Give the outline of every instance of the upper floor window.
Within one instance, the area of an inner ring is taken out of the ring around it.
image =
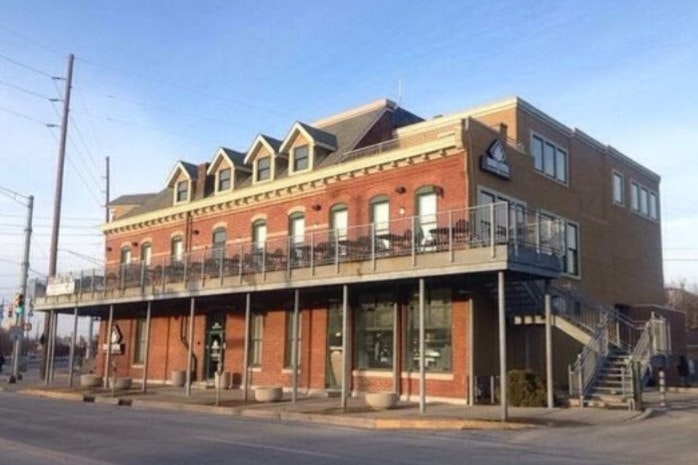
[[[566,150],[547,140],[537,135],[532,135],[531,143],[532,147],[532,152],[534,159],[534,168],[538,171],[549,177],[564,183],[568,182],[568,155]]]
[[[613,187],[612,185],[613,191],[613,201],[618,204],[624,204],[624,182],[623,177],[621,174],[614,172],[612,177]]]
[[[309,168],[309,145],[304,145],[293,148],[293,172],[301,171],[305,170]]]
[[[149,243],[145,243],[141,245],[140,257],[142,265],[148,266],[151,264],[152,254],[152,245]]]
[[[217,260],[223,258],[227,237],[226,228],[220,227],[213,230],[212,239],[213,258]]]
[[[265,220],[258,220],[253,223],[252,228],[252,238],[255,249],[263,249],[266,241],[267,231],[267,226]]]
[[[640,198],[639,189],[639,185],[635,182],[631,183],[631,207],[633,211],[639,211],[640,207],[640,203],[639,196]]]
[[[171,250],[170,257],[171,261],[176,262],[182,261],[183,258],[184,248],[183,240],[181,236],[174,236],[171,241]]]
[[[348,224],[348,211],[345,204],[338,204],[331,207],[330,212],[330,218],[329,220],[330,228],[339,241],[347,238]]]
[[[563,272],[572,275],[579,276],[579,247],[578,226],[571,223],[565,223],[565,254],[564,259]]]
[[[123,247],[120,252],[120,264],[125,265],[127,265],[131,263],[131,255],[132,257],[131,248],[129,247]]]
[[[293,214],[289,217],[289,235],[291,238],[293,244],[302,244],[305,239],[305,219],[302,213],[297,212]]]
[[[230,190],[231,186],[231,175],[232,171],[231,168],[223,168],[218,173],[217,192],[220,192]]]
[[[256,181],[262,181],[267,180],[271,178],[271,157],[267,156],[267,157],[260,158],[256,161],[257,167],[257,174]]]
[[[640,213],[643,215],[647,216],[649,213],[649,193],[648,191],[645,187],[641,187],[640,192]]]
[[[185,202],[188,200],[189,188],[189,183],[187,180],[183,180],[176,183],[176,203]]]
[[[651,219],[657,220],[658,218],[658,199],[657,194],[653,193],[655,192],[650,192],[649,199],[649,215]]]

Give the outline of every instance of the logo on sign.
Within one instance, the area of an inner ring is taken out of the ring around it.
[[[507,180],[510,179],[511,173],[510,165],[508,163],[505,149],[501,141],[495,140],[490,144],[486,154],[480,157],[481,164],[480,166],[482,170]]]

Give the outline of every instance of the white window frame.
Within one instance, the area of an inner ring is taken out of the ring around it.
[[[174,199],[176,204],[185,203],[189,201],[191,193],[190,185],[190,181],[186,179],[177,181],[175,184]],[[179,195],[180,193],[180,185],[186,185],[185,194],[185,198],[181,199]]]
[[[273,161],[271,155],[265,155],[267,156],[260,157],[256,159],[254,164],[255,170],[254,174],[255,178],[255,183],[261,183],[271,181],[273,178]],[[267,159],[268,159],[269,165],[268,169],[269,173],[268,177],[264,178],[265,179],[260,179],[260,170],[259,165],[261,161]]]
[[[233,171],[232,167],[224,167],[216,172],[216,193],[227,192],[233,189]],[[222,180],[221,175],[224,171],[229,171],[229,176],[227,180],[229,185],[228,187],[222,188],[221,185]]]
[[[311,168],[311,155],[312,157],[311,149],[312,149],[311,145],[306,143],[306,144],[299,145],[293,148],[291,152],[291,172],[294,173],[309,171]],[[303,168],[297,168],[296,165],[297,162],[296,157],[297,151],[304,148],[306,149],[306,161],[307,165]]]
[[[639,213],[640,211],[640,186],[636,181],[631,181],[630,187],[631,193],[631,197],[630,201],[631,205],[631,211]]]

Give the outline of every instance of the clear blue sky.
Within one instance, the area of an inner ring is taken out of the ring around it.
[[[46,274],[58,131],[44,125],[59,123],[60,104],[47,100],[62,96],[63,83],[49,77],[65,75],[67,54],[76,54],[73,101],[64,194],[64,217],[58,268],[64,271],[93,266],[79,254],[100,260],[103,248],[97,227],[103,216],[103,167],[106,154],[112,159],[112,197],[161,189],[176,160],[207,161],[219,145],[245,151],[259,131],[282,138],[295,120],[309,121],[382,97],[398,99],[398,82],[402,82],[402,105],[425,117],[457,111],[503,97],[519,95],[571,127],[577,127],[622,151],[662,176],[661,198],[666,281],[698,282],[698,167],[694,155],[698,142],[698,91],[698,1],[433,1],[275,2],[253,1],[70,1],[4,0],[0,14],[0,186],[37,197],[31,268]],[[0,195],[0,295],[9,300],[18,281],[24,207]]]

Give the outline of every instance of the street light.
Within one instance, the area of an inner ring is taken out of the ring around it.
[[[13,357],[12,372],[8,382],[13,383],[19,378],[19,359],[21,352],[21,346],[24,329],[24,304],[26,294],[29,268],[29,260],[31,240],[33,208],[34,196],[25,196],[0,186],[0,193],[27,207],[27,223],[25,229],[25,240],[23,258],[21,263],[20,288],[15,300],[15,326],[12,333],[13,337]]]

